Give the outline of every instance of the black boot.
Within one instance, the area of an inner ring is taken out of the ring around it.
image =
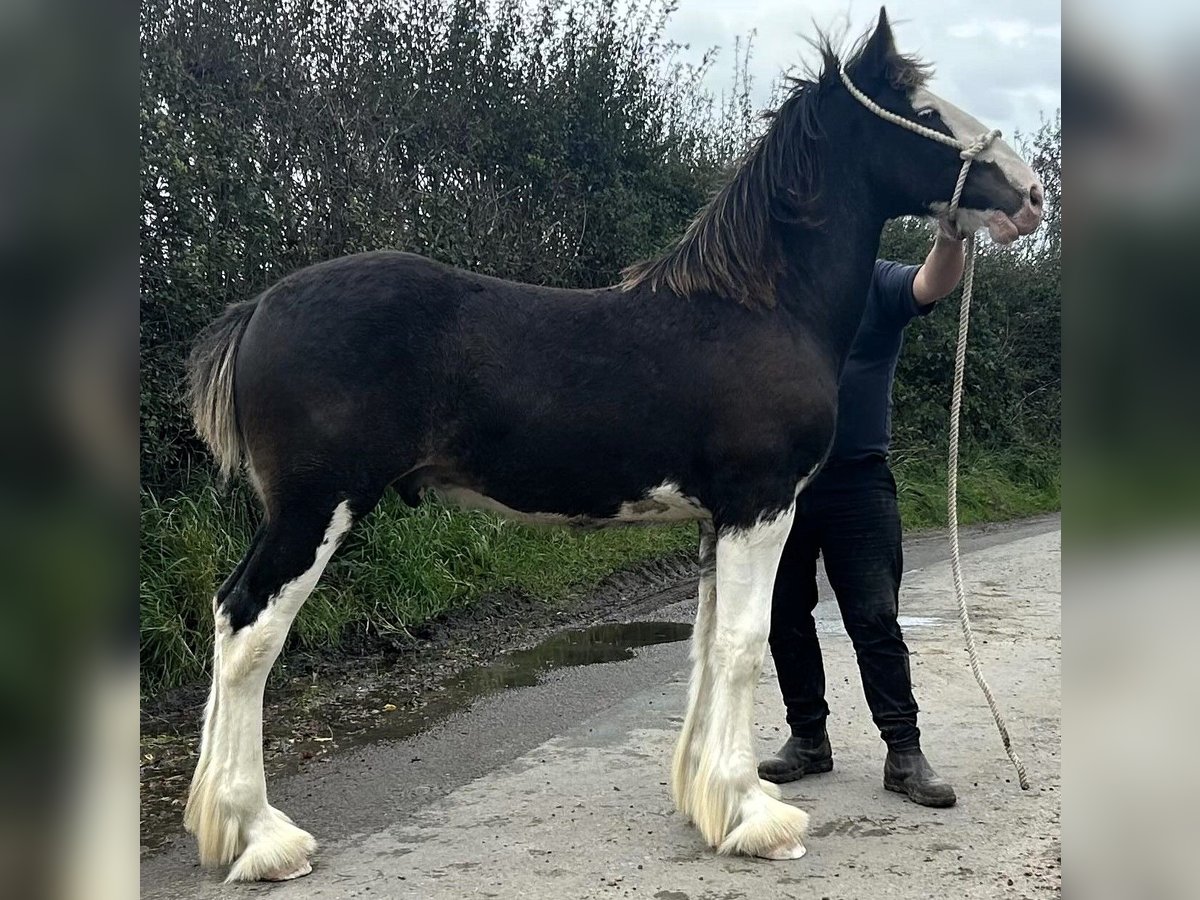
[[[776,755],[765,760],[758,765],[759,778],[777,784],[795,781],[807,774],[830,772],[833,767],[831,747],[827,735],[823,734],[818,738],[791,736]]]
[[[924,806],[941,808],[953,806],[956,802],[956,795],[953,787],[933,770],[920,749],[909,751],[888,751],[884,772],[884,785],[887,790],[905,794],[914,802]]]

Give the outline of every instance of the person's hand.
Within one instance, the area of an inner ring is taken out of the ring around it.
[[[937,217],[938,239],[960,242],[965,239],[966,235],[960,232],[957,226],[953,224],[945,217]]]

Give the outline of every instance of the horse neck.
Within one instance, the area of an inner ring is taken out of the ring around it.
[[[843,190],[830,181],[820,190],[823,200],[815,211],[816,226],[781,225],[785,267],[778,284],[778,302],[783,312],[800,322],[811,337],[816,338],[840,369],[848,353],[862,316],[878,250],[884,221],[864,188],[865,180],[845,173],[835,181],[844,185],[860,185]]]

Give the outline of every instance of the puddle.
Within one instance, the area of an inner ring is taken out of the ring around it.
[[[687,640],[693,628],[689,623],[665,622],[635,622],[622,624],[606,624],[561,632],[530,649],[505,654],[493,663],[463,673],[463,679],[479,687],[496,689],[534,685],[544,672],[557,668],[612,662],[633,659],[635,648]]]
[[[475,700],[506,689],[535,686],[547,672],[561,668],[622,661],[632,659],[637,648],[686,640],[690,637],[692,626],[686,623],[664,622],[636,622],[623,624],[606,624],[560,632],[532,648],[508,653],[487,665],[471,668],[442,684],[442,693],[464,708]]]
[[[686,640],[691,636],[692,625],[686,623],[666,622],[636,622],[620,624],[605,624],[559,632],[534,647],[504,654],[489,664],[470,668],[423,692],[410,707],[399,706],[403,698],[398,699],[385,688],[363,693],[361,704],[379,717],[361,731],[334,735],[333,746],[319,749],[341,749],[381,741],[409,738],[468,708],[477,701],[505,690],[536,685],[550,672],[557,669],[633,659],[637,648]],[[319,750],[301,739],[293,743],[303,759],[305,750]]]

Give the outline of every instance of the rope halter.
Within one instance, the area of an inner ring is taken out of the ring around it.
[[[956,224],[956,215],[971,164],[1001,135],[1001,131],[996,129],[983,133],[969,143],[965,143],[952,136],[946,135],[885,109],[860,90],[852,81],[843,68],[839,68],[839,74],[844,85],[852,96],[869,110],[881,118],[919,135],[959,150],[959,156],[963,161],[947,212],[947,218],[952,224]]]
[[[1007,754],[1017,773],[1021,790],[1029,790],[1029,782],[1024,765],[1013,747],[1003,716],[982,672],[970,623],[961,568],[957,511],[957,481],[959,449],[959,433],[970,306],[973,292],[974,266],[974,233],[966,234],[966,243],[963,285],[950,412],[947,499],[947,511],[952,573],[961,625],[972,672],[988,704]],[[998,129],[991,130],[966,143],[920,124],[883,108],[855,86],[844,70],[839,68],[841,80],[851,95],[877,116],[914,133],[959,150],[959,155],[963,162],[947,212],[947,220],[958,231],[956,216],[967,176],[973,161],[1002,134]]]

